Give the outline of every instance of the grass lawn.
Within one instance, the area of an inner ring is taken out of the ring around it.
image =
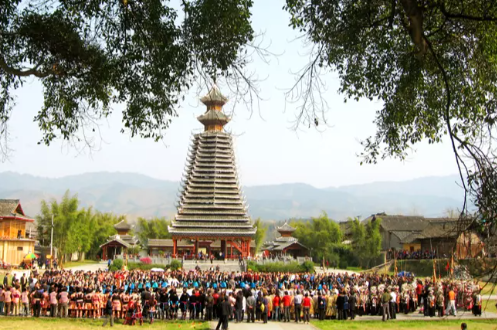
[[[497,313],[497,310],[496,306],[497,300],[488,300],[484,298],[483,299],[482,306],[482,310],[490,312]]]
[[[482,288],[483,286],[482,292],[481,292],[483,296],[486,295],[493,294],[497,294],[497,285],[494,283],[488,282],[479,282],[479,284]]]
[[[98,263],[98,261],[90,260],[84,260],[82,261],[75,261],[67,262],[63,264],[63,268],[66,269],[71,267],[84,266],[82,265],[94,264]]]
[[[459,330],[461,322],[465,322],[470,330],[495,330],[497,327],[497,322],[494,320],[459,320],[422,321],[394,321],[396,322],[368,321],[355,322],[345,321],[334,321],[330,320],[326,321],[311,321],[313,325],[320,329],[327,330],[354,330],[393,329],[411,329],[434,330]]]
[[[363,271],[362,267],[347,267],[347,271],[348,270],[356,272],[360,272]]]
[[[9,275],[7,276],[8,278],[9,283],[11,283],[12,277],[11,270],[0,270],[0,284],[4,284],[3,283],[4,278],[8,272]]]
[[[82,330],[102,328],[103,320],[69,319],[61,319],[41,318],[37,319],[31,318],[0,318],[0,329],[5,330],[47,329],[52,330]],[[173,330],[208,330],[209,326],[208,322],[198,323],[200,322],[186,321],[175,322],[157,321],[151,325],[145,322],[143,326],[136,325],[137,329],[150,329]],[[120,328],[127,329],[131,327],[122,325],[121,321],[113,326],[116,328]],[[109,324],[106,326],[111,329]]]

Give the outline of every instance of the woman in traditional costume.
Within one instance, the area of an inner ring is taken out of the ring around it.
[[[481,292],[476,290],[473,296],[473,306],[472,311],[474,316],[481,316],[482,312],[482,299]]]

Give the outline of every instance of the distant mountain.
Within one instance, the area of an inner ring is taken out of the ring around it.
[[[463,193],[457,184],[458,180],[457,176],[446,177],[428,177],[401,182],[381,182],[322,189],[300,183],[260,186],[250,186],[243,189],[248,201],[250,214],[254,219],[259,217],[265,220],[282,220],[290,218],[307,218],[318,215],[324,210],[330,217],[337,220],[344,220],[348,217],[360,216],[365,217],[377,212],[384,212],[391,214],[418,214],[428,216],[442,216],[448,208],[460,208]],[[38,213],[41,200],[61,197],[67,189],[77,194],[83,206],[91,206],[100,211],[126,214],[129,218],[161,216],[170,217],[174,216],[179,182],[160,180],[133,173],[120,173],[98,172],[58,178],[44,178],[4,171],[0,176],[0,198],[20,198],[26,213],[34,217]]]
[[[328,190],[332,190],[339,189],[339,190],[351,193],[357,196],[367,196],[381,194],[394,194],[426,196],[427,195],[442,197],[447,197],[460,200],[463,193],[462,187],[460,183],[461,181],[458,175],[450,175],[452,176],[434,177],[426,177],[400,182],[377,182],[369,184],[353,185],[336,188],[328,188]]]

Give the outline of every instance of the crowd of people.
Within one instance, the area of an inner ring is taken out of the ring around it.
[[[400,260],[413,259],[436,259],[439,257],[436,250],[423,250],[425,251],[419,250],[415,251],[403,250],[398,251],[392,250],[393,251],[388,251],[387,255],[387,259],[391,260],[396,259]],[[447,259],[447,255],[442,255],[444,256],[439,256]]]
[[[449,315],[457,315],[457,308],[472,310],[475,315],[481,315],[482,299],[478,282],[441,280],[435,283],[429,278],[422,281],[409,276],[394,276],[374,274],[323,273],[319,274],[305,273],[275,273],[204,271],[197,270],[187,271],[157,272],[136,270],[111,272],[102,270],[91,272],[52,269],[40,274],[24,275],[20,278],[14,277],[0,286],[0,313],[7,316],[99,318],[105,315],[112,325],[116,318],[130,324],[157,319],[219,320],[218,328],[226,329],[230,319],[236,322],[253,322],[257,320],[266,323],[270,320],[280,322],[309,322],[310,318],[347,320],[366,315],[379,315],[383,320],[394,319],[398,313],[422,313],[429,317]]]

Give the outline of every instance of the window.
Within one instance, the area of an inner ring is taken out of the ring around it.
[[[18,252],[19,251],[23,251],[23,247],[17,247]]]

